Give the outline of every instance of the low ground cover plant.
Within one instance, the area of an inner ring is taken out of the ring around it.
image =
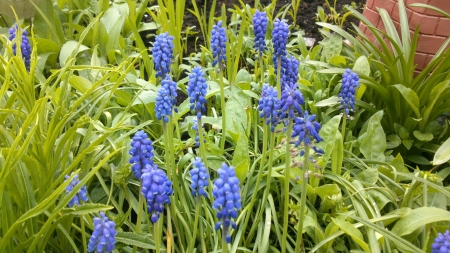
[[[34,22],[20,21],[8,27],[8,35],[1,35],[0,85],[0,248],[5,252],[354,252],[447,252],[449,237],[448,185],[450,136],[448,126],[450,80],[447,41],[427,68],[414,77],[413,57],[417,40],[417,31],[411,39],[409,32],[398,34],[384,11],[380,10],[388,32],[377,31],[358,11],[348,10],[367,25],[380,42],[381,48],[375,46],[354,26],[355,34],[332,24],[322,23],[324,38],[318,45],[308,48],[296,26],[285,20],[286,11],[277,12],[272,6],[244,5],[204,16],[193,3],[191,12],[198,18],[206,40],[193,54],[185,55],[186,31],[182,29],[184,1],[158,1],[158,5],[148,7],[148,1],[101,1],[85,6],[81,2],[49,1],[40,2]],[[153,33],[150,49],[139,35],[144,31]],[[403,1],[399,0],[400,16],[406,15]],[[141,22],[145,15],[153,17],[150,23]],[[409,29],[403,18],[401,30]]]

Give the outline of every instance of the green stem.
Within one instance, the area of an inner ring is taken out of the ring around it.
[[[189,243],[189,247],[188,252],[193,252],[193,248],[196,240],[197,230],[198,225],[198,221],[201,209],[200,211],[200,207],[201,205],[200,202],[200,196],[201,195],[197,194],[196,201],[196,207],[194,223],[193,230],[193,234],[191,242]]]
[[[226,241],[226,234],[227,232],[225,228],[225,224],[223,222],[222,225],[222,253],[227,253],[228,249],[228,243]]]
[[[156,223],[153,224],[154,232],[154,237],[155,243],[156,253],[160,253],[161,234],[162,232],[159,224],[163,222],[161,220],[161,216],[160,219],[158,219]]]
[[[263,59],[262,54],[259,55],[260,65],[260,69],[261,81],[261,85],[265,84],[264,83],[264,70]]]
[[[347,115],[344,111],[343,118],[342,133],[343,138],[343,142],[345,143],[346,131],[346,125]]]
[[[224,154],[225,141],[226,137],[226,110],[224,86],[223,79],[223,72],[221,63],[219,63],[219,82],[221,99],[222,115],[222,136],[220,142],[221,154]]]
[[[173,248],[172,245],[174,245],[174,240],[171,223],[171,213],[169,208],[167,208],[167,231],[166,229],[167,235],[167,253],[169,253],[173,252]],[[162,227],[162,224],[161,225]]]
[[[206,168],[208,168],[207,158],[206,154],[205,143],[203,133],[203,129],[202,122],[201,118],[197,118],[198,122],[197,120],[198,125],[197,127],[198,129],[199,139],[200,155]]]
[[[290,149],[290,145],[293,125],[293,121],[289,119],[289,122],[286,133],[286,143],[285,172],[284,191],[284,195],[283,224],[282,247],[282,253],[286,252],[287,235],[288,227],[288,221],[289,199],[289,192],[290,174],[291,158]]]
[[[266,155],[268,134],[269,126],[265,125],[264,127],[263,140],[263,144],[261,157],[259,170],[258,173],[257,179],[250,203],[249,202],[247,213],[245,218],[244,227],[248,227],[247,226],[250,216],[254,216],[252,214],[252,210],[258,194],[256,194],[258,190],[258,187],[262,178],[262,173],[264,169]],[[265,206],[264,202],[262,202],[262,206],[257,215],[255,216],[258,217],[256,221],[260,220],[259,219],[260,214],[262,214],[263,207]],[[248,239],[249,237],[250,239],[253,233],[252,231],[255,226],[255,229],[258,222],[256,222],[256,225],[255,222],[251,228]]]
[[[428,200],[427,199],[427,184],[423,184],[423,191],[422,195],[423,203],[423,207],[426,207],[427,205]],[[421,241],[422,248],[426,248],[427,229],[426,226],[425,226],[422,232]],[[425,175],[424,179],[427,179],[426,174]]]
[[[138,234],[140,233],[141,222],[142,214],[143,199],[142,188],[142,180],[140,180],[139,195],[138,214],[136,224],[136,228],[135,233]],[[137,246],[133,246],[133,253],[136,253],[137,249]]]
[[[84,215],[81,215],[80,218],[81,227],[82,239],[83,246],[84,252],[87,252],[87,248],[85,232]]]
[[[304,162],[303,166],[302,175],[302,187],[300,205],[300,210],[298,226],[297,231],[297,237],[296,241],[295,252],[301,252],[301,245],[303,245],[303,236],[302,238],[303,230],[303,225],[305,212],[306,204],[306,200],[308,181],[307,175],[309,168],[309,146],[305,146]]]

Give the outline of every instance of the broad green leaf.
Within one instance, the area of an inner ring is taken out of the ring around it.
[[[241,185],[244,181],[249,169],[250,158],[249,157],[249,147],[248,140],[245,134],[241,133],[239,137],[233,154],[232,165],[235,167],[236,175],[241,183]]]
[[[429,133],[423,133],[419,131],[418,132],[417,130],[413,132],[413,135],[420,141],[426,142],[430,141],[434,138],[433,134]]]
[[[335,143],[331,156],[331,164],[332,172],[336,174],[337,175],[341,175],[342,161],[343,163],[344,155],[344,144],[343,139],[341,133],[337,130],[336,135]]]
[[[394,134],[392,135],[388,135],[386,138],[387,142],[386,145],[386,149],[393,149],[397,147],[401,144],[401,139],[398,135]]]
[[[333,96],[321,101],[320,101],[315,104],[315,107],[319,107],[332,106],[339,104],[340,98],[337,97],[337,96]]]
[[[344,56],[338,55],[334,55],[329,59],[328,63],[334,66],[341,67],[341,66],[345,66],[347,64],[346,59]]]
[[[324,155],[322,156],[322,160],[321,164],[323,165],[327,164],[335,145],[338,130],[341,119],[340,115],[334,117],[322,126],[320,130],[319,134],[323,139],[324,141],[317,144],[318,147],[324,150]]]
[[[365,252],[370,252],[369,246],[364,242],[364,238],[361,232],[352,224],[344,220],[333,218],[332,219],[332,220],[337,226],[354,240]]]
[[[138,234],[130,232],[118,232],[116,236],[116,241],[119,242],[132,246],[136,246],[140,248],[147,249],[155,249],[155,244],[154,240],[149,238],[153,238],[154,237],[149,234]]]
[[[368,168],[370,169],[366,169],[358,173],[354,178],[369,185],[374,185],[378,180],[379,175],[378,173],[378,169],[376,168]]]
[[[446,211],[446,210],[433,207],[420,207],[409,212],[404,216],[398,220],[392,229],[392,232],[400,236],[409,235],[417,229],[425,227],[425,225],[435,222],[442,221],[450,221],[450,212]]]
[[[389,199],[383,192],[382,192],[378,190],[369,190],[368,193],[376,203],[379,210],[383,209],[386,204],[392,202],[396,200]]]
[[[244,108],[248,108],[250,105],[249,101],[249,97],[237,86],[233,85],[232,90],[232,94],[226,103],[225,107],[226,115],[226,122],[227,130],[236,133],[244,133],[245,129],[247,126],[247,114]]]
[[[370,76],[370,65],[368,60],[366,56],[360,56],[355,62],[353,69],[354,71],[367,76]]]
[[[370,118],[367,129],[366,134],[360,145],[360,150],[366,159],[374,160],[375,161],[384,162],[385,158],[384,152],[386,148],[386,138],[382,127],[380,122],[383,116],[383,111],[379,111]]]
[[[421,116],[419,111],[420,103],[419,98],[415,92],[412,89],[408,88],[401,84],[397,84],[392,86],[390,86],[397,89],[406,101],[411,107],[411,108],[414,112],[417,118],[420,118]]]
[[[341,194],[341,190],[338,186],[337,184],[326,184],[319,187],[315,188],[315,192],[319,195],[322,200],[327,200],[325,199],[329,198],[334,195],[339,195]]]
[[[66,64],[66,61],[71,57],[76,57],[76,56],[78,53],[89,49],[89,48],[83,45],[78,45],[78,42],[76,41],[70,40],[72,41],[68,41],[64,44],[63,45],[60,52],[59,59],[60,64],[62,65]]]
[[[240,82],[246,83],[250,83],[252,80],[252,78],[248,71],[246,69],[242,69],[237,73],[235,81],[237,83],[242,83]]]
[[[439,165],[444,163],[450,160],[450,138],[448,138],[440,147],[436,152],[433,159],[433,165]]]
[[[325,58],[327,62],[335,55],[340,55],[340,54],[342,50],[342,45],[343,39],[341,38],[343,37],[338,34],[334,34],[331,36],[318,43],[323,45],[323,51],[322,53]]]

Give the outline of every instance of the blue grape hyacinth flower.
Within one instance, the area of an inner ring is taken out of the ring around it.
[[[81,187],[81,188],[69,202],[68,205],[71,208],[76,205],[78,206],[80,205],[80,201],[86,202],[88,201],[87,192],[86,186],[85,185]],[[79,184],[80,180],[79,181],[79,176],[78,174],[74,176],[74,177],[70,183],[66,188],[66,194],[68,194],[72,192],[74,187]],[[67,174],[65,177],[65,179],[66,181],[69,177]],[[71,176],[73,173],[72,171],[72,173]]]
[[[177,93],[176,90],[176,82],[172,81],[169,75],[166,75],[165,79],[163,79],[162,84],[159,90],[156,98],[155,109],[156,115],[159,120],[163,119],[165,123],[169,122],[169,117],[172,116],[172,111],[176,102]]]
[[[142,193],[147,201],[148,211],[151,215],[151,219],[152,223],[156,223],[159,218],[161,213],[164,212],[164,204],[170,204],[170,197],[173,193],[172,187],[172,182],[168,179],[166,173],[160,169],[159,169],[156,164],[153,165],[146,165],[143,171],[142,178]]]
[[[92,234],[88,243],[88,252],[107,253],[112,252],[115,246],[116,241],[115,237],[117,233],[115,229],[115,222],[109,220],[107,216],[102,212],[100,212],[100,217],[94,217],[94,230]]]
[[[211,32],[211,41],[210,39],[211,47],[213,52],[213,56],[214,60],[212,65],[214,66],[219,63],[219,67],[221,67],[224,61],[226,61],[226,45],[227,39],[226,35],[225,28],[222,27],[222,21],[218,21],[213,27],[212,31]]]
[[[254,16],[253,17],[253,24],[255,37],[254,40],[255,44],[254,47],[257,51],[260,57],[263,53],[263,52],[266,48],[266,42],[265,42],[267,27],[268,19],[265,12],[261,12],[257,10]]]
[[[342,84],[340,93],[337,96],[341,98],[340,102],[345,111],[346,114],[349,114],[350,109],[355,111],[355,105],[354,107],[355,99],[355,94],[356,90],[359,86],[359,76],[351,70],[347,68],[342,77]]]
[[[288,56],[282,58],[281,79],[281,87],[283,91],[287,85],[288,86],[294,88],[298,87],[298,83],[297,85],[298,79],[299,67],[300,63],[297,59],[290,55],[286,55]]]
[[[294,119],[296,114],[297,115],[302,115],[302,110],[300,105],[304,104],[304,100],[302,95],[300,91],[295,87],[291,87],[287,85],[286,85],[282,93],[280,100],[280,106],[279,119],[281,120],[285,120]],[[286,120],[285,123],[286,125]]]
[[[190,171],[191,181],[192,179],[191,186],[191,192],[194,197],[198,194],[207,197],[208,195],[204,188],[208,186],[210,177],[202,160],[202,159],[197,157],[195,161],[193,163],[193,167]]]
[[[196,66],[192,69],[192,73],[189,76],[188,89],[187,87],[188,93],[189,98],[190,96],[190,109],[196,111],[197,118],[201,119],[202,113],[206,113],[206,98],[207,90],[208,86],[206,82],[206,78],[204,77],[204,73],[201,67]]]
[[[29,39],[27,37],[28,33],[25,29],[21,29],[21,35],[22,33],[21,39],[21,43],[20,47],[22,56],[27,70],[29,71],[30,70],[30,66],[31,54],[32,50]],[[12,41],[15,39],[18,33],[19,28],[17,24],[16,25],[9,29],[9,40]],[[12,47],[13,51],[13,54],[16,55],[17,53],[17,45],[15,42]]]
[[[155,38],[155,42],[154,42],[152,50],[154,62],[154,67],[157,72],[156,77],[164,77],[170,73],[170,67],[173,57],[173,47],[174,49],[173,41],[174,37],[170,35],[166,32],[158,35]]]
[[[319,142],[323,140],[320,136],[319,133],[321,126],[318,122],[315,121],[317,115],[309,115],[308,111],[305,109],[303,117],[297,117],[294,119],[294,123],[293,129],[292,138],[298,137],[298,140],[294,142],[296,147],[302,143],[306,146],[311,146],[312,142],[311,139],[316,142]],[[318,150],[316,147],[314,150]]]
[[[262,90],[261,97],[259,100],[258,109],[260,112],[260,117],[266,119],[265,123],[268,125],[271,124],[271,131],[273,132],[278,122],[278,115],[280,106],[280,102],[278,98],[278,94],[277,90],[273,87],[267,84],[264,84]]]
[[[227,164],[223,163],[221,168],[218,169],[219,178],[214,181],[214,186],[212,194],[214,198],[213,207],[217,212],[216,217],[220,220],[215,226],[216,231],[221,227],[225,231],[226,237],[226,242],[229,243],[231,242],[231,237],[228,232],[230,226],[234,229],[236,229],[236,225],[235,221],[238,216],[238,212],[241,208],[241,201],[239,181],[237,177],[233,166],[228,166]]]
[[[431,247],[432,249],[431,253],[450,253],[450,234],[448,230],[443,234],[438,232],[438,236],[435,238],[434,242]]]
[[[153,159],[154,156],[153,151],[152,140],[148,139],[148,135],[142,130],[136,132],[132,139],[130,152],[128,153],[132,156],[128,162],[132,164],[131,168],[136,178],[141,179],[142,171],[147,164],[152,165],[154,164]]]
[[[274,24],[274,28],[272,31],[272,39],[274,51],[273,58],[273,60],[275,68],[277,68],[278,60],[279,57],[280,59],[287,54],[286,45],[287,47],[289,31],[287,23],[283,20],[275,19]]]

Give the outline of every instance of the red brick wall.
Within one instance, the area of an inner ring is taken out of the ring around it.
[[[450,20],[439,13],[430,9],[413,7],[409,7],[409,4],[416,3],[422,3],[434,6],[443,10],[448,13],[450,13],[450,0],[404,0],[405,2],[407,15],[409,23],[409,27],[412,35],[416,27],[420,24],[419,33],[419,37],[415,61],[417,65],[416,70],[422,70],[431,60],[434,55],[444,42],[450,35]],[[371,22],[374,27],[384,30],[384,25],[376,8],[384,8],[390,15],[392,20],[398,31],[399,31],[399,25],[398,0],[367,0],[366,7],[363,13],[366,18]],[[370,40],[374,41],[374,37],[368,28],[362,23],[360,27]]]

